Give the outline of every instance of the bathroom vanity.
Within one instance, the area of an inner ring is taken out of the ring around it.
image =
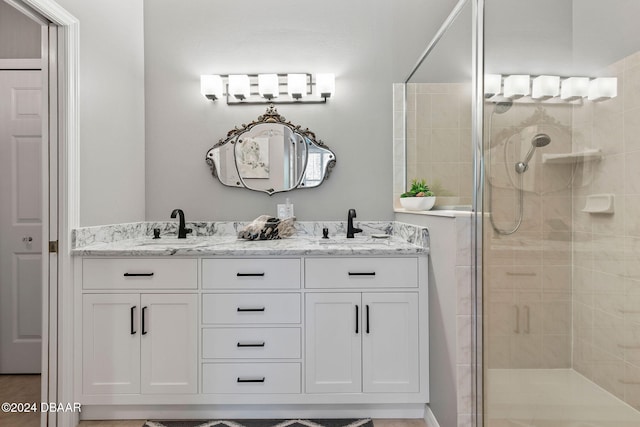
[[[288,239],[265,241],[243,241],[223,232],[184,239],[165,237],[155,241],[145,236],[89,244],[75,248],[76,299],[75,328],[77,370],[74,385],[77,401],[83,403],[83,418],[104,417],[122,418],[137,414],[152,417],[159,405],[296,405],[311,416],[328,415],[321,410],[321,404],[340,404],[367,417],[373,404],[389,409],[420,413],[429,399],[428,372],[427,256],[428,250],[426,229],[405,231],[381,240],[362,235],[350,240],[338,235],[339,225],[328,240],[307,232]],[[423,233],[420,245],[408,242],[405,236]],[[396,228],[394,223],[386,223],[389,233]]]

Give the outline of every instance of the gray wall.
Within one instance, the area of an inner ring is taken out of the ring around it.
[[[282,106],[279,110],[286,118],[311,129],[337,153],[338,163],[330,179],[318,189],[289,192],[299,219],[343,219],[349,207],[357,208],[360,219],[392,219],[392,207],[387,202],[391,192],[391,83],[402,81],[456,0],[404,0],[396,2],[341,1],[333,0],[313,5],[287,0],[274,5],[246,0],[231,2],[160,0],[146,1],[140,0],[58,0],[60,4],[80,20],[81,168],[81,226],[167,218],[174,207],[185,208],[189,219],[250,219],[262,213],[275,213],[275,204],[283,202],[287,195],[272,196],[225,187],[215,181],[203,159],[206,151],[233,126],[248,122],[264,112],[264,107],[233,107],[204,100],[199,93],[199,75],[205,73],[230,73],[284,71],[336,72],[337,94],[327,105]]]
[[[85,226],[144,220],[144,180],[145,168],[144,145],[144,68],[143,5],[142,0],[106,0],[96,1],[74,0],[58,0],[59,4],[80,20],[80,159],[81,163],[80,224]]]
[[[41,26],[9,5],[0,0],[0,59],[8,59],[41,58]]]
[[[231,2],[212,2],[208,0],[146,0],[145,6],[146,128],[146,217],[149,221],[166,219],[174,207],[184,208],[189,219],[212,220],[248,220],[264,213],[275,214],[276,204],[290,197],[299,220],[343,220],[348,208],[356,208],[360,219],[392,219],[392,206],[388,201],[392,191],[392,145],[391,82],[401,80],[427,42],[415,36],[430,32],[415,22],[415,15],[429,16],[430,2],[387,2],[328,0],[312,7],[295,0],[282,0],[277,4],[247,0]],[[281,105],[277,110],[290,121],[312,129],[337,155],[337,164],[329,180],[317,189],[299,190],[274,196],[225,187],[212,177],[204,159],[205,152],[235,126],[254,120],[266,110],[261,106],[228,106],[223,102],[210,103],[199,94],[199,75],[210,73],[248,73],[253,72],[336,72],[336,95],[325,105]],[[446,15],[450,7],[440,1],[441,15]],[[404,16],[413,17],[403,27]]]

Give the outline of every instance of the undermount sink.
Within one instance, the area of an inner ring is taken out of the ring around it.
[[[391,243],[389,238],[376,238],[369,236],[360,236],[352,238],[348,238],[341,236],[338,237],[334,236],[327,239],[320,238],[317,242],[321,245],[382,245],[387,246]]]

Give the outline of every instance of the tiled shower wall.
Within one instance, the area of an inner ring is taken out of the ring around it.
[[[437,196],[436,205],[442,206],[461,205],[471,205],[473,182],[471,135],[471,83],[409,83],[407,87],[406,107],[407,111],[406,170],[408,187],[413,179],[425,179]]]
[[[484,260],[486,272],[484,282],[488,328],[485,358],[489,368],[569,368],[571,364],[571,169],[564,165],[554,165],[542,162],[542,154],[570,152],[572,106],[567,104],[537,103],[520,101],[507,108],[494,110],[495,105],[489,102],[485,104],[485,128],[491,131],[484,143],[492,148],[484,152],[487,181],[485,187],[485,208],[489,213],[484,220]],[[523,160],[531,145],[531,140],[537,133],[547,133],[551,138],[551,143],[545,147],[538,148],[520,182],[520,177],[515,171],[516,162]],[[496,232],[488,218],[502,231],[510,231],[515,227],[519,214],[519,188],[523,188],[523,218],[519,229],[511,235],[503,235]]]
[[[574,108],[573,122],[574,132],[574,151],[590,148],[602,149],[603,160],[581,164],[577,170],[573,196],[573,253],[574,263],[573,324],[574,340],[573,365],[576,370],[634,407],[640,409],[640,51],[610,66],[602,75],[618,77],[618,97],[597,103],[587,102]],[[591,214],[582,212],[589,194],[614,194],[614,214]]]

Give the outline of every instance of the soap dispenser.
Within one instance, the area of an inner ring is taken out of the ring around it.
[[[294,217],[294,209],[293,204],[290,203],[290,199],[286,197],[286,203],[284,204],[278,204],[277,207],[277,215],[279,219],[283,219],[292,218]]]

